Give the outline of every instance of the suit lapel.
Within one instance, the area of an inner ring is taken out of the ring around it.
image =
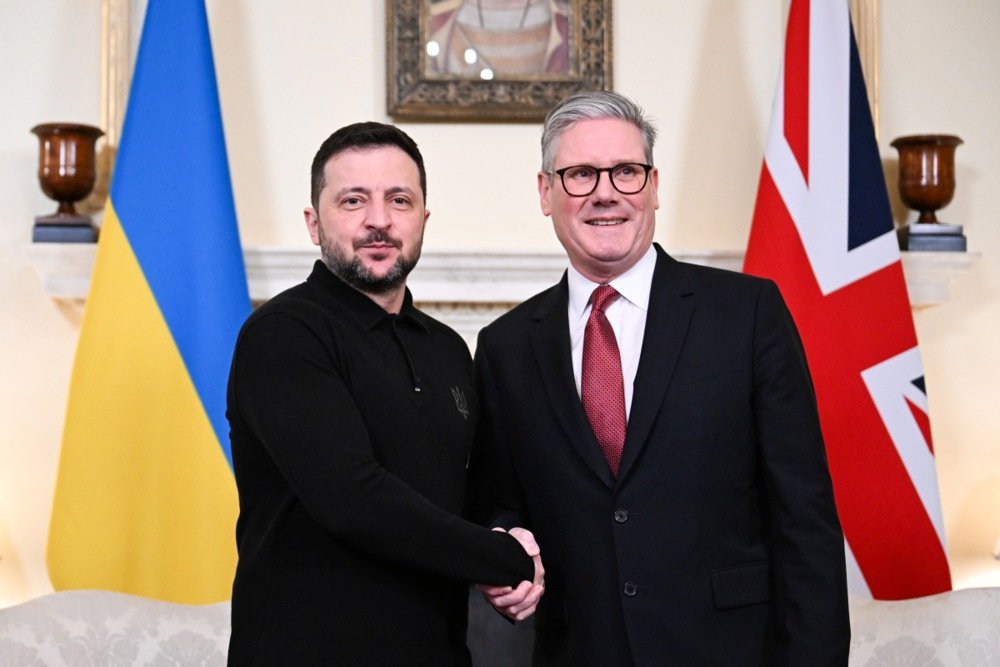
[[[576,388],[572,365],[567,317],[568,299],[567,277],[564,273],[562,280],[550,292],[550,297],[541,302],[533,315],[534,325],[531,331],[531,341],[535,358],[551,405],[572,446],[599,478],[610,488],[614,484],[609,468],[586,418]]]
[[[637,460],[646,444],[649,433],[658,415],[681,351],[693,311],[695,302],[693,286],[681,264],[669,256],[657,245],[657,259],[653,279],[639,364],[634,384],[633,399],[618,480],[623,480]]]

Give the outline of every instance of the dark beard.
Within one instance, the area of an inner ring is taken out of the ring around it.
[[[359,257],[347,258],[335,247],[321,239],[321,255],[325,264],[334,274],[359,291],[369,294],[384,294],[395,290],[404,285],[406,278],[416,265],[419,258],[420,251],[419,247],[412,257],[401,255],[390,269],[384,276],[376,277],[361,261]],[[372,236],[357,244],[359,246],[374,242],[395,242],[379,232],[375,232]]]

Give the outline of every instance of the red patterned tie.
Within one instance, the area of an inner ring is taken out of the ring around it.
[[[611,285],[599,285],[591,296],[592,309],[585,329],[581,381],[581,396],[584,409],[597,440],[607,460],[613,476],[617,477],[626,431],[626,422],[623,379],[619,350],[612,327],[604,312],[607,305],[620,295]]]

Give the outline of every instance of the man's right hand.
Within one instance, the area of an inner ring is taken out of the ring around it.
[[[544,592],[544,567],[541,560],[539,548],[531,532],[521,527],[516,527],[508,531],[523,547],[528,555],[532,557],[535,567],[535,574],[533,582],[523,581],[516,587],[480,585],[476,586],[490,604],[494,606],[499,612],[516,621],[527,619],[535,612],[538,603]],[[503,532],[502,527],[493,529]]]

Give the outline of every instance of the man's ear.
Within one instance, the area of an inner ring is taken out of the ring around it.
[[[540,204],[542,212],[545,216],[549,216],[551,212],[551,207],[549,199],[551,192],[551,179],[549,175],[540,171],[537,176],[537,183],[540,200]]]
[[[659,173],[657,168],[653,167],[650,174],[650,187],[652,187],[653,196],[654,204],[654,209],[659,209],[658,192],[658,179]]]
[[[303,210],[304,220],[312,242],[315,245],[320,245],[319,230],[319,216],[315,209],[311,207],[307,207]]]

